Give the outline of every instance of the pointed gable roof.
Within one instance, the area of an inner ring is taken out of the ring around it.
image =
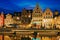
[[[34,7],[33,13],[36,13],[41,12],[42,14],[42,12],[41,8],[40,8],[38,3],[37,2],[35,9]]]
[[[22,12],[22,13],[24,16],[27,12],[25,8],[24,8]]]
[[[7,17],[8,16],[12,16],[12,15],[8,13],[6,16]]]
[[[53,15],[52,11],[48,8],[47,8],[44,13],[45,16],[46,14],[50,13],[51,17]]]

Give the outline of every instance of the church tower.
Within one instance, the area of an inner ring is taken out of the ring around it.
[[[32,16],[31,24],[36,24],[36,27],[39,28],[41,27],[42,23],[42,13],[43,13],[40,7],[39,8],[39,4],[36,4],[36,6],[33,11]]]

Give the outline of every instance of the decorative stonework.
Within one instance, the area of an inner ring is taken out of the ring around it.
[[[12,17],[12,15],[8,14],[7,13],[5,20],[5,26],[10,27],[9,25],[14,23],[14,21]]]
[[[38,3],[33,11],[32,15],[32,19],[31,24],[36,24],[39,29],[42,24],[42,19],[43,19],[42,15],[43,13],[41,9],[40,10]]]
[[[43,16],[43,26],[45,26],[45,28],[53,28],[53,22],[54,24],[53,19],[53,15],[52,11],[48,8],[47,8],[44,13]]]

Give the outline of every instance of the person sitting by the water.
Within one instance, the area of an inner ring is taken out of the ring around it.
[[[36,33],[35,31],[33,35],[35,36],[31,39],[34,40],[40,40],[39,36],[39,32],[37,35],[37,31]]]

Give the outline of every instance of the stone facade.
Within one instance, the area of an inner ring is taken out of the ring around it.
[[[33,11],[32,16],[31,24],[36,24],[37,27],[40,27],[42,24],[42,19],[43,19],[42,15],[43,13],[41,9],[40,10],[38,3]]]
[[[52,27],[53,29],[53,15],[52,11],[48,8],[47,8],[44,13],[43,16],[43,26],[45,26],[45,28],[51,28]]]
[[[7,14],[5,20],[4,19],[5,26],[10,27],[10,24],[14,24],[14,21],[11,14]]]

